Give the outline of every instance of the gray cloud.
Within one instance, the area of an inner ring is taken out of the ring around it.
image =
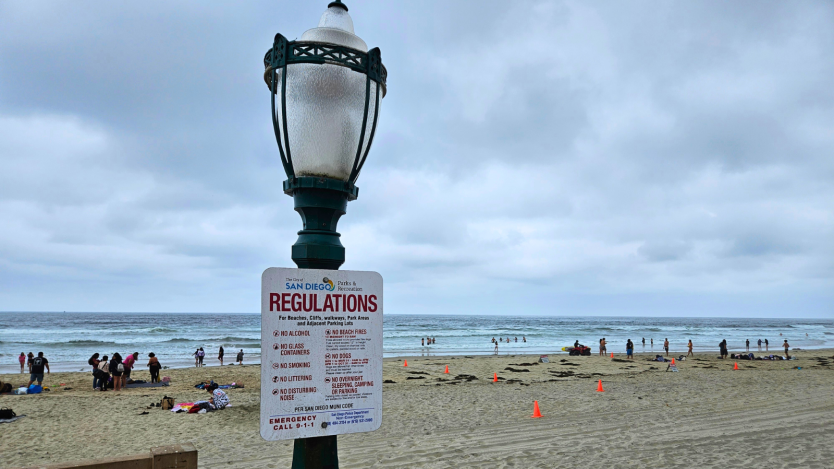
[[[581,314],[831,316],[834,294],[834,93],[829,82],[834,73],[834,6],[823,2],[702,2],[689,4],[553,2],[354,2],[349,3],[358,34],[372,47],[380,46],[390,74],[375,145],[359,182],[361,195],[340,223],[350,269],[380,271],[386,279],[387,312]],[[301,221],[280,189],[283,177],[268,116],[268,95],[261,79],[261,60],[276,31],[293,39],[315,24],[326,3],[260,3],[208,7],[196,2],[136,4],[5,2],[0,9],[0,310],[257,311],[260,271],[272,265],[290,265],[289,250]]]

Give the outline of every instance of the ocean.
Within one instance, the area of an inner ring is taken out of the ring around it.
[[[664,339],[669,338],[671,351],[685,353],[687,341],[692,339],[695,352],[718,352],[718,343],[725,338],[731,351],[744,350],[746,338],[751,342],[751,351],[758,353],[756,340],[768,338],[771,351],[779,351],[785,338],[794,349],[834,348],[834,319],[659,318],[594,317],[476,316],[402,315],[388,314],[384,318],[384,356],[474,355],[494,353],[491,338],[512,338],[512,342],[499,344],[499,354],[554,354],[577,340],[598,352],[599,338],[606,337],[609,352],[624,353],[626,340],[630,338],[636,345],[635,352],[660,352]],[[43,351],[54,371],[76,371],[88,368],[86,361],[95,352],[103,354],[140,352],[142,362],[149,352],[154,352],[164,366],[175,367],[194,366],[193,353],[201,346],[206,352],[205,364],[209,366],[218,365],[217,354],[220,345],[225,349],[225,363],[231,363],[239,349],[245,350],[244,364],[260,363],[260,314],[225,314],[203,313],[181,314],[131,313],[56,313],[0,312],[0,373],[19,371],[17,358],[20,353]],[[435,337],[435,345],[421,346],[422,337]],[[645,337],[645,348],[640,342]]]

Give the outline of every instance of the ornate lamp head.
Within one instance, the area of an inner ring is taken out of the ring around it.
[[[382,66],[379,48],[368,50],[364,41],[354,34],[353,23],[346,6],[339,1],[333,1],[322,15],[318,27],[308,30],[296,41],[289,41],[280,34],[276,34],[273,46],[265,56],[265,80],[271,92],[273,124],[283,166],[288,178],[285,190],[290,190],[298,182],[293,179],[310,177],[331,179],[347,183],[347,187],[353,187],[370,150],[379,116],[379,105],[386,92],[387,70]]]

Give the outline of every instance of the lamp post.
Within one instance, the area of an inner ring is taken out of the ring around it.
[[[280,34],[275,35],[273,46],[264,57],[264,78],[271,95],[273,126],[282,164],[287,177],[283,184],[284,193],[294,198],[294,209],[301,215],[303,227],[296,242],[292,247],[292,259],[300,269],[323,269],[338,270],[345,260],[345,251],[336,228],[340,217],[346,213],[347,203],[358,198],[358,189],[355,184],[372,144],[378,120],[380,100],[385,96],[387,72],[381,61],[380,50],[376,48],[368,50],[366,43],[354,33],[353,23],[346,5],[337,0],[330,3],[321,17],[318,27],[306,31],[299,40],[290,41]],[[295,439],[292,468],[338,468],[337,440],[335,436]]]

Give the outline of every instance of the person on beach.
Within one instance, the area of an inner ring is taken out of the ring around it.
[[[424,347],[425,345],[425,341],[424,343],[425,339],[423,338],[421,338],[421,347]]]
[[[241,350],[239,351],[236,358],[239,365],[243,365],[243,361],[244,353],[243,349],[239,349]]]
[[[26,362],[26,356],[24,352],[21,352],[20,356],[19,357],[20,369],[20,373],[24,373],[24,366]]]
[[[688,352],[686,356],[690,356],[690,355],[694,357],[693,348],[693,344],[691,340],[691,338],[688,343]]]
[[[133,353],[127,356],[123,361],[124,372],[122,374],[122,388],[125,388],[128,380],[131,380],[130,376],[133,368],[134,368],[139,355],[138,351]]]
[[[106,391],[110,379],[109,368],[109,357],[106,355],[104,355],[99,362],[98,367],[101,385],[100,389],[95,390]]]
[[[195,358],[195,367],[198,367],[199,365],[199,354],[200,348],[196,349],[194,354],[193,355]]]
[[[643,336],[642,341],[642,346],[645,347],[645,339]]]
[[[160,363],[153,352],[148,354],[149,360],[147,365],[151,376],[151,383],[159,383],[159,372],[161,368],[161,364]]]
[[[764,340],[765,346],[765,350],[768,351],[769,351],[769,343],[768,339],[766,339]]]
[[[114,387],[114,391],[120,391],[122,387],[122,380],[124,369],[122,362],[122,356],[117,352],[114,353],[109,365],[109,371],[112,376],[113,380]],[[121,365],[121,370],[119,369]]]
[[[27,360],[28,370],[30,374],[32,371],[32,367],[34,359],[35,358],[33,353],[31,352],[29,352],[27,356]]]
[[[727,345],[726,338],[719,343],[720,355],[720,359],[724,359],[727,357],[728,353],[727,349]]]
[[[664,348],[667,358],[669,355],[669,343],[668,338],[665,338],[664,344]]]
[[[785,354],[786,358],[790,359],[791,358],[788,353],[790,347],[788,342],[787,339],[785,339],[783,345],[783,346],[785,350]]]
[[[746,351],[749,352],[749,346],[750,342],[749,339],[746,339]]]
[[[758,339],[758,349],[759,353],[761,351],[762,341],[761,339]]]
[[[650,338],[650,345],[653,349],[653,338]]]
[[[219,347],[218,359],[220,362],[220,366],[223,366],[224,349],[222,345]]]
[[[498,352],[498,343],[497,341],[495,342],[494,353],[497,354]]]
[[[607,339],[604,338],[600,339],[600,347],[599,355],[602,356],[606,354],[606,340]]]
[[[526,338],[524,335],[523,337],[522,340],[523,338],[523,343],[526,343]]]
[[[93,382],[93,390],[99,390],[102,384],[101,381],[101,373],[98,369],[98,365],[100,364],[99,353],[94,353],[88,361],[88,364],[92,366]]]
[[[633,359],[633,348],[634,346],[630,338],[628,340],[626,345],[627,359]]]
[[[436,338],[432,338],[432,344],[434,345],[436,342]]]
[[[204,350],[201,346],[198,350],[197,354],[199,365],[197,366],[202,367],[203,367],[204,358],[205,356],[205,352]]]
[[[32,363],[31,370],[30,380],[27,386],[31,386],[36,380],[39,386],[41,386],[44,378],[44,367],[46,370],[47,374],[50,374],[50,370],[47,358],[44,356],[43,352],[38,352],[38,356],[34,358]]]

